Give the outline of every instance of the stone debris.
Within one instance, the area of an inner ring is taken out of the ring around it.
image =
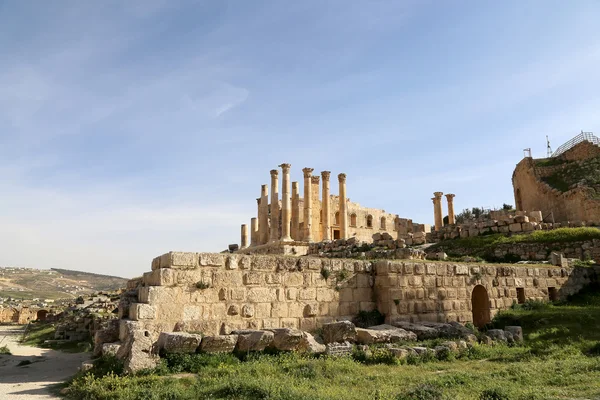
[[[398,342],[401,341],[413,341],[417,340],[417,336],[415,333],[407,331],[406,330],[385,324],[371,327],[367,329],[361,328],[356,328],[357,337],[356,338],[357,343],[365,344]]]
[[[262,351],[267,347],[271,345],[274,340],[274,333],[269,331],[263,331],[257,330],[255,331],[233,331],[233,333],[238,335],[238,339],[237,344],[235,350],[239,352]]]
[[[337,342],[328,343],[326,346],[325,354],[331,356],[347,356],[353,353],[352,352],[354,347],[352,343],[346,341],[341,343]]]
[[[101,351],[101,355],[108,356],[116,356],[119,350],[121,345],[119,341],[114,343],[103,343]]]
[[[281,351],[288,351],[297,350],[303,343],[306,339],[303,331],[297,329],[287,328],[278,328],[274,329],[269,329],[273,334],[273,340],[270,346]]]
[[[324,324],[322,327],[323,337],[325,344],[334,343],[340,343],[348,341],[354,342],[356,340],[357,332],[355,325],[349,321],[341,321]]]
[[[296,351],[302,352],[318,354],[326,352],[326,346],[322,343],[317,340],[313,335],[307,332],[303,332],[303,338],[298,347]]]
[[[193,334],[182,332],[162,332],[159,337],[158,342],[158,349],[167,353],[194,353],[198,348],[202,340],[202,336],[197,334]]]
[[[231,335],[227,335],[207,336],[203,337],[199,347],[200,351],[207,353],[229,353],[233,352],[238,340],[238,335],[233,334]]]
[[[523,340],[523,332],[521,327],[519,326],[505,326],[504,330],[511,333],[513,337],[513,339],[517,342],[522,342]]]

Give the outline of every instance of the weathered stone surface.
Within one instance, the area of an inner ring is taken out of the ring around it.
[[[504,330],[511,333],[513,337],[514,340],[518,342],[522,342],[523,340],[523,335],[522,328],[519,326],[506,326]]]
[[[126,373],[131,373],[146,369],[154,368],[158,364],[159,358],[155,351],[152,338],[148,335],[146,330],[134,329],[129,331],[124,342],[122,344],[118,350],[117,357],[124,360],[124,369]]]
[[[451,341],[447,341],[442,343],[439,345],[447,348],[453,352],[457,352],[459,348],[458,344],[455,342]],[[466,343],[465,344],[466,346]]]
[[[410,354],[411,354],[410,350],[405,348],[396,348],[392,347],[388,349],[396,358],[401,359],[405,359]]]
[[[193,334],[182,332],[162,332],[159,337],[158,344],[159,351],[162,350],[168,353],[195,353],[199,346],[202,340],[201,335]]]
[[[487,335],[483,335],[482,337],[481,335],[480,343],[486,345],[492,345],[493,343],[493,341],[491,337]]]
[[[101,351],[101,355],[106,356],[116,356],[121,346],[120,342],[115,342],[113,343],[106,343],[102,344]]]
[[[202,340],[200,346],[200,351],[207,353],[229,353],[233,351],[235,347],[238,340],[238,336],[234,334],[230,335],[205,336]]]
[[[419,340],[424,340],[438,338],[440,335],[439,331],[433,328],[427,327],[423,325],[417,324],[412,323],[404,321],[395,321],[392,325],[396,327],[404,329],[404,330],[412,332],[416,334]]]
[[[504,342],[508,341],[503,330],[499,329],[492,329],[487,331],[487,336],[488,336],[493,340],[495,340]]]
[[[326,344],[325,354],[332,356],[346,356],[351,354],[353,350],[353,344],[347,341],[340,343],[335,342]]]
[[[356,338],[356,327],[352,322],[348,321],[340,321],[324,324],[322,327],[323,337],[325,344],[333,343],[337,342],[340,343],[348,341],[354,342]]]
[[[270,346],[278,350],[283,351],[288,351],[297,350],[302,343],[304,339],[304,332],[300,330],[291,328],[276,328],[274,329],[269,329],[267,330],[273,333],[273,340]]]
[[[108,343],[117,342],[119,339],[119,320],[113,320],[108,322],[105,328],[97,331],[94,335],[94,345],[93,356],[96,357],[103,353],[103,344]]]
[[[232,332],[239,335],[237,343],[235,350],[239,352],[262,351],[272,343],[274,339],[274,333],[269,331],[251,330],[242,330]]]
[[[326,352],[326,346],[318,340],[311,334],[307,332],[303,332],[303,337],[296,350],[300,352],[313,353],[318,354]]]
[[[362,344],[385,343],[393,342],[417,340],[417,336],[415,333],[407,331],[406,330],[385,324],[371,327],[367,328],[369,329],[357,328],[356,329],[357,334],[356,339],[357,342]]]

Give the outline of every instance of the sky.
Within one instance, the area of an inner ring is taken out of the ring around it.
[[[302,167],[332,171],[332,194],[337,194],[336,174],[347,173],[347,194],[351,201],[426,223],[433,223],[432,192],[455,193],[455,209],[514,204],[510,175],[528,147],[536,158],[546,156],[546,134],[554,149],[583,130],[600,134],[600,34],[597,28],[599,1],[525,0],[490,1],[362,0],[251,1],[203,0],[54,1],[0,0],[0,266],[74,269],[131,278],[149,270],[152,258],[169,251],[220,251],[239,241],[240,225],[256,215],[260,185],[270,183],[269,171],[282,163],[292,163],[292,180],[302,181]]]

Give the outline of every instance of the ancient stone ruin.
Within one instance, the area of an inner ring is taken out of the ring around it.
[[[497,311],[528,299],[555,300],[576,292],[589,281],[592,273],[590,269],[512,266],[393,260],[376,261],[285,256],[170,252],[154,259],[151,271],[129,284],[129,302],[121,301],[119,326],[97,334],[97,348],[107,346],[125,361],[130,371],[155,364],[161,334],[172,332],[200,333],[206,337],[207,346],[237,346],[239,338],[222,339],[223,335],[283,328],[297,329],[310,333],[334,321],[352,321],[359,312],[376,310],[385,315],[385,324],[471,322],[480,327],[489,321]]]

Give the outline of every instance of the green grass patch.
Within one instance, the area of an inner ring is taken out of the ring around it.
[[[87,341],[73,341],[54,343],[43,343],[48,340],[54,340],[56,328],[52,323],[35,323],[29,325],[25,334],[21,341],[22,344],[36,347],[47,348],[73,353],[90,351],[92,347],[91,340]]]
[[[452,239],[442,241],[433,245],[429,248],[428,252],[445,251],[449,256],[456,257],[460,257],[468,253],[469,256],[480,257],[489,261],[503,261],[493,259],[493,252],[498,246],[508,244],[529,243],[558,244],[600,239],[600,229],[593,227],[581,227],[577,228],[560,228],[552,230],[542,230],[508,236],[500,233],[473,237]],[[504,260],[507,262],[514,262],[519,260],[515,259],[513,260]]]

